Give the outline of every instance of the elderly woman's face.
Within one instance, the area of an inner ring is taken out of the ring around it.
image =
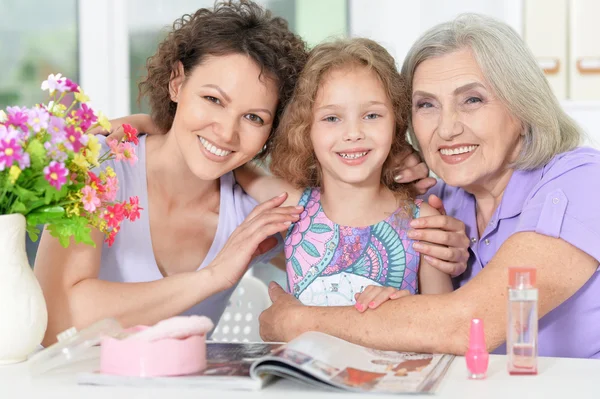
[[[521,145],[521,124],[495,95],[486,81],[477,62],[470,51],[463,50],[426,60],[417,67],[413,81],[412,106],[412,120],[414,131],[428,166],[449,185],[477,190],[482,187],[493,189],[506,170],[506,165],[515,160],[519,153]]]

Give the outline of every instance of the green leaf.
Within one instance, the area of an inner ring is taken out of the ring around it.
[[[316,247],[311,243],[307,241],[303,241],[301,245],[301,247],[311,256],[316,258],[321,256],[320,255]]]
[[[309,230],[312,232],[319,234],[330,232],[333,230],[327,225],[322,223],[315,223],[313,224],[312,224]]]
[[[40,230],[36,225],[27,223],[27,232],[29,237],[31,241],[35,242],[38,240],[39,236]]]
[[[26,148],[26,152],[30,154],[31,167],[34,169],[41,169],[44,167],[46,160],[46,151],[41,141],[37,140],[32,140]]]
[[[65,209],[61,206],[49,206],[47,207],[38,209],[34,212],[27,214],[27,221],[35,225],[46,224],[65,216]]]
[[[84,243],[95,247],[95,243],[91,237],[91,229],[88,225],[88,221],[83,217],[76,217],[78,216],[67,219],[63,219],[62,221],[48,224],[47,228],[52,236],[58,238],[61,245],[66,248],[69,244],[72,237],[75,243]]]
[[[18,200],[14,202],[11,208],[10,213],[19,213],[23,214],[27,213],[27,207],[20,201]]]
[[[293,269],[297,276],[303,277],[303,274],[302,269],[300,264],[295,257],[292,257],[291,261]]]

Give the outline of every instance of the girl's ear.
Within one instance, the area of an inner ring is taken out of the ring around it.
[[[184,69],[181,61],[177,61],[176,65],[171,74],[169,85],[169,91],[171,100],[177,104],[179,97],[184,81],[185,77]]]

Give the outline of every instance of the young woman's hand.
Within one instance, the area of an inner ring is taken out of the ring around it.
[[[411,294],[406,290],[398,290],[392,287],[387,287],[371,285],[372,286],[367,286],[363,292],[355,294],[355,298],[356,302],[355,307],[361,313],[369,309],[374,309],[378,307],[383,303],[389,300],[397,299]]]
[[[290,224],[298,220],[303,207],[297,206],[280,207],[285,201],[287,197],[287,192],[265,202],[255,207],[242,224],[235,229],[222,249],[207,268],[213,271],[218,283],[227,288],[234,286],[239,281],[246,271],[252,259],[267,252],[276,246],[278,240],[272,235],[287,230]]]
[[[90,130],[89,133],[94,134],[99,134],[107,136],[107,139],[115,139],[119,141],[123,138],[125,134],[122,125],[126,123],[130,125],[141,133],[154,134],[160,134],[162,133],[154,124],[150,116],[146,114],[135,114],[108,121],[111,123],[111,131],[104,130],[100,125]]]
[[[401,183],[412,184],[416,192],[421,195],[425,193],[437,183],[436,179],[429,176],[429,170],[426,164],[422,160],[416,151],[412,151],[405,157],[397,167],[396,171],[395,181]]]

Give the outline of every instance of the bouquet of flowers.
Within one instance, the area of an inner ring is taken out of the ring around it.
[[[97,228],[104,233],[108,244],[112,245],[122,223],[126,218],[133,222],[141,215],[137,196],[122,202],[115,201],[118,187],[118,180],[112,167],[100,168],[101,163],[111,159],[133,162],[137,160],[134,144],[138,144],[137,131],[130,126],[124,125],[126,135],[121,141],[113,140],[110,144],[110,150],[103,154],[97,137],[86,132],[99,125],[110,131],[110,123],[102,113],[97,114],[86,104],[89,100],[80,87],[67,78],[58,75],[50,75],[40,88],[49,92],[50,100],[47,104],[41,104],[29,109],[22,107],[7,107],[6,112],[0,110],[0,215],[19,213],[25,216],[29,237],[35,241],[39,235],[39,225],[46,225],[51,235],[59,239],[64,247],[68,246],[71,238],[78,242],[94,245],[91,235],[91,227]],[[74,98],[69,107],[63,103],[68,93],[72,93]]]

